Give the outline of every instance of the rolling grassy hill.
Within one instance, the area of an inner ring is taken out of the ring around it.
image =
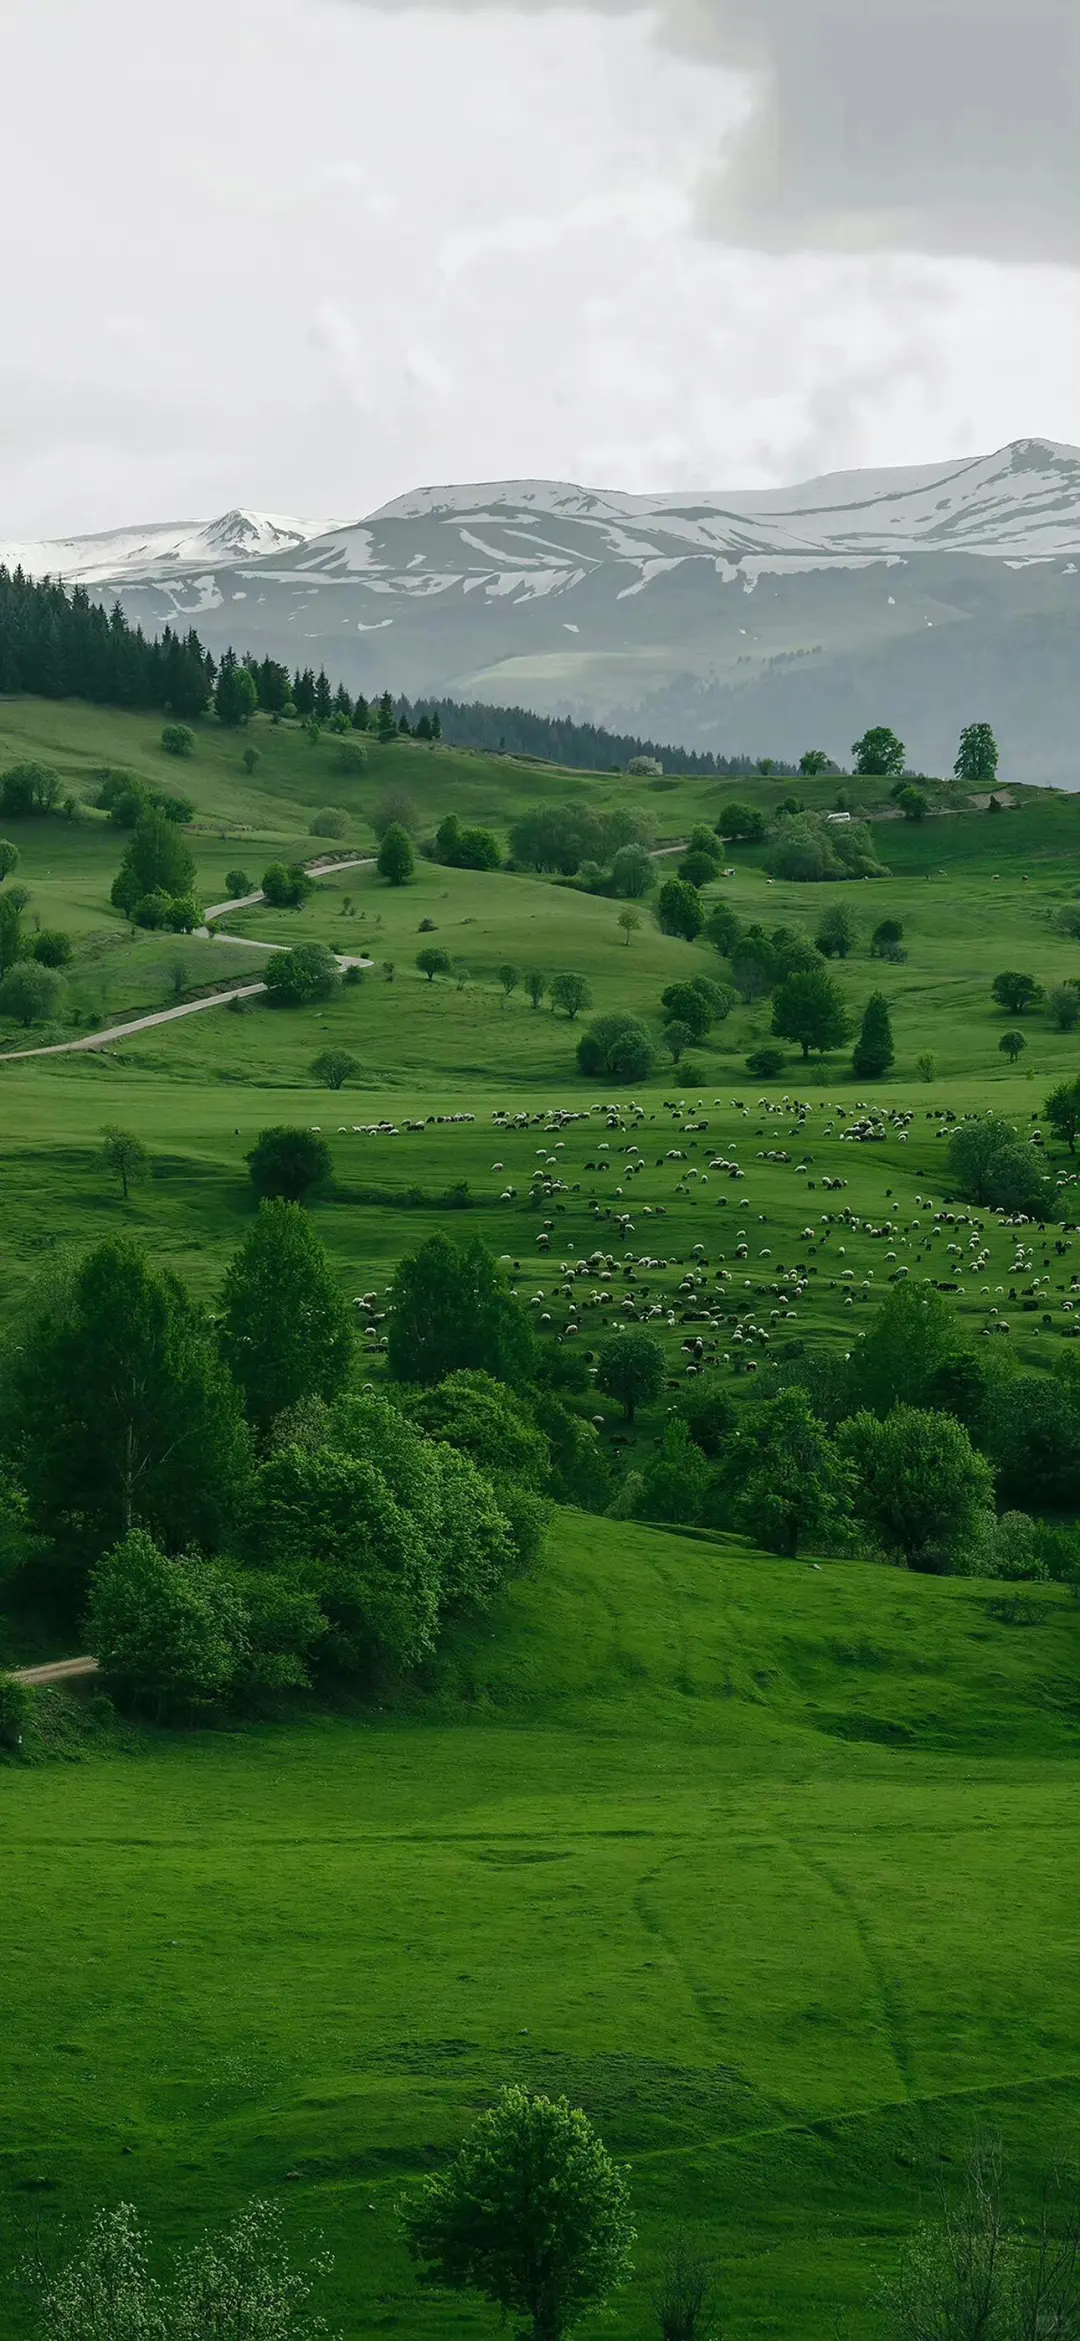
[[[9,2104],[0,2164],[5,2223],[16,2232],[106,2200],[131,2199],[163,2238],[186,2236],[256,2191],[281,2193],[296,2237],[322,2236],[336,2257],[328,2307],[344,2334],[480,2335],[495,2328],[488,2310],[416,2291],[395,2212],[402,2185],[436,2161],[507,2078],[571,2094],[629,2166],[641,2236],[638,2285],[616,2303],[608,2330],[628,2337],[648,2329],[647,2274],[664,2235],[685,2219],[721,2256],[725,2330],[737,2336],[871,2334],[873,2283],[981,2123],[1002,2130],[1026,2188],[1055,2144],[1074,2141],[1077,2056],[1071,1913],[1061,1885],[1076,1867],[1079,1614],[1058,1588],[1037,1591],[1030,1626],[1002,1623],[987,1587],[833,1564],[822,1570],[767,1561],[741,1545],[562,1515],[542,1575],[447,1652],[422,1708],[183,1738],[149,1734],[89,1763],[9,1776],[4,1789],[4,1962]]]

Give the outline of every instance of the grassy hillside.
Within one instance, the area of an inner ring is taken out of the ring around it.
[[[1079,1615],[1056,1588],[1033,1594],[1034,1625],[1003,1623],[988,1588],[845,1566],[784,1566],[727,1543],[562,1515],[543,1574],[447,1654],[426,1709],[186,1738],[148,1737],[87,1764],[9,1776],[4,1790],[5,2010],[11,2104],[0,2168],[8,2232],[123,2196],[166,2238],[188,2234],[257,2190],[281,2194],[297,2237],[323,2236],[336,2258],[329,2308],[345,2334],[480,2335],[495,2329],[488,2311],[416,2292],[394,2214],[402,2185],[445,2151],[499,2084],[513,2076],[573,2095],[629,2164],[642,2235],[637,2288],[617,2303],[608,2329],[627,2338],[648,2329],[647,2272],[661,2236],[686,2218],[721,2255],[725,2329],[737,2336],[871,2334],[871,2285],[981,2122],[1002,2130],[1027,2185],[1056,2141],[1074,2138],[1076,2041],[1071,1911],[1062,1884],[1076,1869]]]

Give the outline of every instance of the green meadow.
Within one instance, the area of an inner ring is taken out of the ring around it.
[[[640,2274],[606,2317],[618,2337],[650,2330],[649,2275],[665,2237],[684,2221],[718,2254],[727,2341],[872,2335],[874,2285],[980,2128],[1002,2133],[1026,2194],[1056,2147],[1075,2148],[1080,2039],[1075,1986],[1080,1610],[1060,1586],[1034,1586],[1012,1610],[982,1581],[922,1579],[854,1563],[777,1563],[736,1540],[563,1513],[536,1576],[443,1649],[425,1685],[396,1704],[183,1735],[123,1727],[61,1736],[67,1760],[0,1771],[5,2116],[0,2144],[0,2224],[8,2253],[103,2201],[132,2200],[163,2241],[192,2236],[258,2191],[283,2199],[292,2233],[334,2253],[325,2310],[344,2336],[494,2333],[493,2311],[418,2291],[398,2231],[396,2202],[509,2078],[573,2097],[631,2169]],[[1080,972],[1059,915],[1080,888],[1080,799],[1018,790],[1019,809],[992,817],[959,799],[919,826],[883,816],[873,832],[888,878],[832,887],[773,884],[750,847],[707,895],[766,925],[805,924],[841,900],[861,924],[858,950],[832,969],[855,1018],[878,987],[890,1000],[897,1055],[891,1079],[861,1089],[846,1050],[762,1084],[744,1069],[771,1011],[741,1005],[683,1060],[620,1097],[620,1130],[575,1064],[582,1025],[501,987],[500,966],[584,975],[597,1012],[626,1008],[659,1031],[660,991],[685,975],[720,971],[714,951],[661,935],[647,904],[627,945],[615,901],[534,876],[449,870],[420,858],[413,883],[393,890],[368,866],[326,875],[299,914],[254,905],[223,922],[232,939],[135,934],[108,900],[125,837],[102,816],[10,824],[33,919],[75,945],[56,1026],[0,1029],[0,1052],[64,1041],[261,977],[267,944],[317,940],[373,962],[363,980],[312,1009],[218,1006],[84,1052],[0,1064],[1,1315],[9,1328],[52,1257],[117,1232],[136,1236],[210,1304],[255,1210],[244,1157],[268,1123],[316,1125],[331,1143],[335,1182],[312,1216],[349,1297],[387,1287],[400,1257],[438,1227],[486,1238],[542,1332],[589,1339],[619,1320],[631,1261],[680,1388],[690,1338],[745,1391],[744,1364],[820,1342],[846,1350],[903,1268],[948,1284],[969,1332],[1046,1367],[1080,1325],[1080,1207],[1063,1184],[1060,1237],[985,1223],[977,1271],[941,1210],[949,1194],[942,1115],[989,1105],[1034,1128],[1048,1089],[1080,1071],[1080,1038],[1032,1011],[1016,1069],[1002,1055],[992,976],[1015,967],[1048,987]],[[525,806],[579,800],[646,811],[663,846],[734,795],[773,810],[791,783],[641,782],[398,742],[346,775],[333,740],[256,722],[252,774],[237,738],[203,724],[192,760],[164,757],[153,718],[0,700],[0,765],[38,756],[84,799],[107,768],[189,792],[202,899],[224,900],[226,871],[318,854],[313,815],[340,805],[349,823],[334,851],[374,854],[373,811],[388,787],[409,791],[424,835],[449,811],[504,833]],[[153,1167],[125,1204],[99,1158],[106,1123],[137,1134]],[[360,1074],[337,1094],[316,1085],[312,1060],[332,1043],[356,1057]],[[871,962],[870,930],[890,915],[904,921],[905,963]],[[363,1372],[382,1378],[381,1333],[358,1317]],[[429,984],[414,959],[430,941],[461,970]],[[0,1621],[0,1662],[42,1654]],[[836,779],[797,784],[808,805],[831,805]],[[596,1403],[605,1440],[626,1437],[614,1406]],[[868,1104],[885,1136],[848,1136]],[[23,2331],[19,2300],[0,2308],[0,2331]],[[663,1406],[636,1428],[652,1443]]]

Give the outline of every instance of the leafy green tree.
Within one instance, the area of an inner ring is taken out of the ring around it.
[[[705,923],[705,911],[697,888],[680,879],[667,880],[661,888],[657,899],[656,915],[661,931],[692,943],[700,933]]]
[[[999,763],[999,748],[992,728],[987,722],[971,723],[963,729],[954,769],[956,779],[969,787],[993,790],[996,783]]]
[[[710,1029],[713,1019],[708,997],[692,982],[680,982],[667,987],[661,996],[664,1023],[679,1021],[688,1029],[690,1038],[697,1041],[703,1040]]]
[[[803,754],[800,760],[799,771],[805,777],[818,777],[834,769],[832,761],[824,751],[812,750]]]
[[[926,819],[930,810],[930,803],[925,792],[912,785],[906,785],[897,791],[895,800],[902,813],[904,820],[913,823],[920,823]]]
[[[497,970],[498,978],[505,1000],[509,1001],[510,997],[521,981],[520,971],[513,963],[505,962]]]
[[[400,823],[394,823],[385,831],[378,851],[377,866],[379,874],[393,886],[398,887],[412,879],[415,869],[415,857],[411,839],[406,829]]]
[[[86,1254],[68,1285],[52,1293],[28,1328],[12,1373],[15,1429],[32,1525],[75,1558],[95,1558],[141,1526],[169,1551],[218,1547],[236,1507],[248,1467],[248,1441],[238,1395],[218,1354],[208,1323],[171,1273],[155,1269],[136,1245],[112,1238]]]
[[[965,1195],[979,1205],[1023,1213],[1044,1220],[1052,1215],[1053,1192],[1031,1148],[1021,1143],[1014,1126],[992,1113],[969,1118],[955,1129],[950,1140],[948,1156],[950,1172]]]
[[[665,1372],[665,1355],[661,1344],[651,1335],[644,1332],[620,1330],[605,1337],[599,1348],[596,1384],[599,1392],[621,1404],[626,1421],[633,1423],[639,1406],[652,1404],[663,1391]]]
[[[342,809],[329,806],[318,811],[309,825],[309,832],[312,836],[332,839],[340,839],[346,835],[349,825],[349,815]]]
[[[837,850],[838,831],[831,829],[820,815],[806,812],[780,820],[775,841],[766,858],[765,867],[772,878],[795,883],[815,883],[842,879],[846,874]]]
[[[20,856],[18,847],[11,840],[0,838],[0,885],[8,877],[19,864]]]
[[[873,932],[870,949],[870,957],[877,959],[888,959],[899,953],[903,944],[904,930],[903,923],[895,918],[886,918],[880,922]]]
[[[54,2341],[241,2341],[314,2341],[323,2328],[306,2313],[314,2289],[311,2272],[293,2264],[284,2241],[282,2216],[278,2206],[255,2201],[244,2208],[226,2230],[178,2254],[165,2284],[150,2274],[148,2246],[130,2204],[97,2212],[86,2235],[41,2285],[39,2328]]]
[[[1069,979],[1051,989],[1047,1003],[1053,1021],[1057,1029],[1071,1033],[1080,1021],[1080,983],[1073,979]]]
[[[1043,999],[1043,989],[1032,975],[1014,971],[1005,971],[993,979],[992,992],[995,1002],[1009,1013],[1021,1016]]]
[[[720,1456],[738,1421],[738,1412],[727,1390],[715,1374],[696,1376],[677,1400],[678,1413],[687,1426],[695,1445],[713,1462]]]
[[[851,1030],[841,995],[831,977],[821,971],[792,975],[779,987],[773,1002],[772,1030],[776,1037],[796,1041],[801,1045],[804,1061],[813,1049],[821,1053],[843,1044]]]
[[[733,959],[743,930],[740,922],[728,903],[720,902],[712,909],[704,930],[705,937],[722,958]]]
[[[257,1194],[264,1199],[299,1203],[328,1184],[332,1174],[332,1163],[329,1147],[320,1133],[298,1127],[276,1126],[263,1129],[247,1159],[251,1180]]]
[[[618,1084],[637,1083],[647,1079],[652,1069],[654,1058],[653,1045],[646,1027],[637,1019],[627,1014],[616,1012],[593,1020],[581,1037],[577,1051],[579,1069],[587,1078],[607,1080]]]
[[[150,1173],[150,1156],[140,1140],[134,1134],[114,1125],[107,1125],[103,1131],[102,1161],[107,1171],[120,1181],[124,1202],[128,1200],[130,1187],[148,1177]]]
[[[894,1063],[895,1054],[888,1003],[882,993],[876,992],[871,995],[864,1012],[860,1033],[853,1052],[853,1071],[858,1079],[874,1079],[883,1077]]]
[[[634,934],[640,930],[641,924],[641,916],[636,910],[628,905],[619,912],[617,919],[617,924],[624,937],[626,947],[630,946]]]
[[[817,931],[816,946],[823,957],[845,960],[856,947],[859,936],[857,923],[846,906],[839,904],[829,909],[823,916]]]
[[[53,770],[36,761],[22,761],[11,767],[0,778],[0,812],[13,818],[51,815],[60,809],[64,790],[59,775]]]
[[[698,1519],[712,1479],[711,1468],[685,1421],[673,1415],[666,1424],[660,1449],[650,1456],[642,1471],[642,1485],[635,1507],[638,1517],[648,1520],[690,1525]]]
[[[1070,1153],[1075,1152],[1077,1135],[1080,1131],[1080,1077],[1057,1086],[1046,1099],[1043,1109],[1043,1116],[1058,1137],[1067,1143]]]
[[[767,827],[765,816],[762,812],[739,801],[731,801],[722,808],[716,824],[716,833],[726,843],[758,843],[764,840]]]
[[[906,762],[906,749],[895,733],[886,726],[872,727],[858,742],[854,743],[852,752],[856,759],[855,772],[861,777],[896,778],[903,775]]]
[[[973,1447],[967,1430],[948,1414],[898,1405],[883,1419],[864,1411],[839,1427],[836,1443],[855,1473],[854,1506],[857,1516],[887,1552],[913,1570],[938,1574],[953,1571],[975,1541],[993,1502],[994,1474],[990,1464]]]
[[[258,690],[255,678],[246,666],[237,662],[228,651],[222,660],[214,693],[214,709],[219,722],[226,727],[235,728],[245,726],[256,712],[258,704]]]
[[[402,827],[410,836],[415,835],[419,826],[419,816],[415,802],[407,789],[396,782],[384,790],[377,801],[370,818],[376,838],[382,841],[391,827]]]
[[[813,1413],[807,1393],[794,1385],[753,1411],[727,1447],[723,1470],[740,1527],[767,1550],[786,1558],[796,1558],[800,1548],[843,1531],[851,1510],[851,1472],[821,1422]]]
[[[591,989],[583,976],[573,973],[560,973],[553,978],[548,989],[553,1012],[556,1008],[561,1008],[572,1023],[583,1009],[588,1009],[592,1003]]]
[[[939,1403],[937,1394],[944,1371],[965,1354],[960,1324],[947,1299],[928,1284],[909,1279],[893,1287],[874,1313],[847,1372],[840,1411],[846,1414],[864,1408],[883,1418],[895,1407],[922,1407]]]
[[[644,846],[638,843],[630,843],[619,848],[614,857],[612,865],[612,877],[616,893],[632,901],[642,900],[652,889],[656,882],[656,871],[652,857]]]
[[[715,982],[712,978],[703,974],[696,974],[690,980],[690,989],[703,999],[708,1007],[711,1023],[726,1022],[736,1003],[736,996],[729,986]]]
[[[416,1515],[396,1497],[378,1463],[327,1443],[312,1448],[295,1443],[272,1449],[255,1474],[245,1520],[245,1539],[252,1563],[313,1595],[329,1625],[323,1651],[335,1668],[370,1682],[414,1666],[433,1649],[438,1622],[441,1574],[438,1551],[420,1510]]]
[[[56,1013],[59,1002],[61,986],[60,979],[53,970],[33,959],[15,961],[0,982],[0,1015],[13,1018],[25,1027],[52,1019]]]
[[[1074,1378],[1056,1374],[1015,1373],[1001,1377],[987,1391],[978,1426],[978,1436],[998,1474],[999,1497],[1004,1506],[1023,1506],[1037,1489],[1040,1508],[1074,1512],[1080,1504],[1080,1402]]]
[[[690,1026],[684,1021],[674,1018],[664,1023],[662,1038],[674,1064],[678,1065],[694,1040],[695,1036]]]
[[[749,1051],[745,1061],[747,1070],[754,1078],[767,1080],[778,1079],[784,1072],[786,1060],[784,1050],[776,1044],[765,1043]]]
[[[264,979],[270,1002],[291,1006],[304,1006],[333,997],[340,988],[341,974],[335,955],[322,943],[313,942],[301,944],[289,950],[276,952],[268,957]]]
[[[448,1444],[468,1456],[491,1479],[508,1472],[528,1486],[543,1492],[550,1477],[551,1454],[549,1441],[537,1427],[530,1410],[511,1389],[482,1370],[459,1370],[435,1385],[422,1386],[408,1395],[408,1415],[431,1439]]]
[[[302,865],[296,864],[288,866],[276,861],[263,872],[261,889],[267,902],[273,907],[300,910],[314,891],[314,882]]]
[[[678,878],[698,890],[716,881],[720,862],[711,854],[693,850],[682,858],[678,868]]]
[[[259,752],[254,746],[249,744],[243,751],[241,760],[245,771],[249,778],[253,777],[260,763],[260,757]]]
[[[59,970],[70,962],[72,955],[72,945],[70,937],[60,930],[45,929],[38,932],[31,942],[31,952],[34,959],[44,966]]]
[[[932,1052],[922,1052],[916,1059],[916,1070],[921,1080],[932,1083],[936,1075],[937,1067],[937,1061]]]
[[[1027,1045],[1025,1036],[1018,1031],[1009,1030],[999,1040],[999,1052],[1008,1056],[1011,1064],[1015,1064]]]
[[[526,972],[524,980],[526,991],[534,1011],[538,1009],[547,989],[547,978],[539,971],[534,969]]]
[[[237,900],[255,890],[253,882],[243,869],[235,868],[226,873],[225,884],[229,900]]]
[[[206,1561],[185,1555],[170,1559],[146,1532],[135,1530],[99,1563],[90,1580],[88,1642],[108,1685],[127,1703],[149,1707],[156,1713],[213,1706],[226,1696],[239,1670],[245,1646],[244,1608],[227,1572]]]
[[[190,757],[195,753],[196,743],[196,735],[188,725],[170,723],[163,728],[160,738],[160,744],[165,753],[175,757]]]
[[[493,1257],[479,1237],[460,1245],[438,1232],[400,1262],[392,1287],[388,1347],[389,1368],[396,1381],[435,1384],[462,1369],[479,1369],[510,1385],[528,1380],[532,1357],[532,1335],[523,1310],[510,1292]]]
[[[196,873],[194,858],[178,827],[159,809],[152,807],[140,815],[122,860],[121,868],[111,890],[114,906],[130,911],[134,904],[150,894],[160,893],[170,898],[194,894]]]
[[[356,1078],[362,1071],[360,1061],[343,1049],[331,1048],[321,1052],[313,1062],[311,1069],[313,1078],[335,1092],[340,1091],[348,1081]]]
[[[416,964],[419,970],[424,973],[430,984],[436,976],[451,973],[451,961],[446,951],[438,947],[426,946],[416,955]]]
[[[446,2170],[429,2178],[405,2211],[409,2252],[429,2278],[454,2291],[478,2291],[506,2316],[527,2320],[533,2341],[562,2341],[628,2277],[634,2232],[625,2180],[583,2112],[515,2086],[503,2090],[494,2107],[477,2122]]]
[[[223,1354],[244,1400],[249,1420],[263,1436],[276,1417],[313,1395],[329,1400],[346,1385],[353,1349],[349,1310],[332,1273],[323,1246],[298,1202],[265,1200],[240,1250],[233,1257],[224,1281],[220,1337]]]

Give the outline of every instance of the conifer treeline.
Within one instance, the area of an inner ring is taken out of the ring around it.
[[[194,630],[182,636],[169,627],[152,639],[130,624],[118,603],[109,611],[86,590],[0,568],[0,695],[30,694],[50,699],[79,698],[98,705],[168,712],[188,721],[207,712],[219,667]],[[539,716],[526,709],[440,699],[393,699],[386,693],[380,709],[382,734],[389,737],[388,713],[392,704],[400,728],[438,736],[460,748],[533,757],[581,770],[621,769],[636,757],[651,757],[665,772],[737,778],[757,770],[752,758],[688,751],[562,717]],[[242,661],[256,680],[259,707],[272,714],[294,706],[299,717],[324,722],[343,716],[366,728],[369,703],[308,669],[293,676],[277,661],[247,657]],[[222,668],[237,666],[230,650],[221,661]],[[774,773],[784,776],[793,768],[774,763]]]

